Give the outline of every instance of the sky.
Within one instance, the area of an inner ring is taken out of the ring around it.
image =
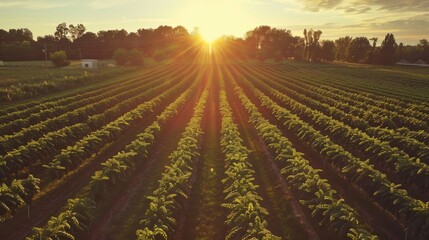
[[[252,30],[257,26],[264,25],[291,30],[293,35],[301,36],[304,28],[310,28],[323,31],[321,39],[334,39],[348,35],[353,37],[364,36],[370,38],[379,37],[379,45],[387,33],[393,33],[398,43],[410,44],[415,45],[419,40],[424,38],[429,39],[429,0],[61,0],[0,0],[0,29],[21,28],[29,28],[35,37],[54,33],[57,25],[63,22],[70,24],[84,24],[88,31],[95,32],[112,29],[124,29],[131,33],[141,28],[155,28],[161,25],[184,26],[191,32],[195,27],[199,27],[203,36],[210,40],[221,35],[233,35],[237,37],[243,37],[246,31]]]

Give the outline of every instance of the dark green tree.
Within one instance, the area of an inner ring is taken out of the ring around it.
[[[133,49],[127,52],[129,63],[134,66],[139,66],[143,65],[143,56],[142,52],[137,49]]]
[[[394,64],[396,61],[396,53],[395,49],[397,45],[394,37],[392,33],[388,33],[385,37],[385,38],[381,45],[380,54],[380,59],[382,64]]]
[[[367,37],[357,37],[352,40],[349,45],[346,51],[347,57],[347,61],[354,62],[360,62],[365,61],[371,46]]]
[[[67,26],[68,25],[64,22],[59,24],[58,24],[56,28],[56,33],[55,31],[54,35],[58,40],[65,38],[67,38],[67,36],[70,30]]]
[[[117,49],[116,49],[113,54],[113,59],[116,61],[117,65],[122,66],[126,65],[128,61],[127,51],[125,49],[121,48]]]
[[[429,44],[427,39],[421,39],[417,45],[416,47],[417,49],[418,55],[418,59],[421,60],[425,61],[425,62],[429,63]]]
[[[373,41],[373,43],[371,49],[368,54],[368,57],[367,62],[370,63],[376,63],[377,56],[376,55],[376,44],[378,40],[377,36],[372,38],[368,39]]]
[[[321,57],[322,51],[319,41],[320,37],[321,37],[322,31],[319,30],[315,31],[312,29],[308,30],[304,29],[304,41],[305,45],[304,52],[304,58],[310,61],[314,61],[315,62],[320,61]]]
[[[69,32],[73,41],[77,39],[81,36],[83,35],[86,30],[86,27],[82,24],[78,24],[75,26],[71,24],[69,26]]]
[[[61,50],[56,52],[50,53],[50,59],[54,66],[57,67],[62,67],[67,66],[71,63],[67,60],[67,55],[65,51]]]
[[[323,60],[331,62],[335,60],[335,45],[334,41],[329,40],[325,40],[323,41],[322,42],[322,52],[321,56],[322,60]]]
[[[352,41],[352,37],[348,36],[344,37],[342,37],[336,40],[335,39],[335,43],[336,49],[335,47],[336,53],[335,51],[336,56],[336,60],[341,61],[346,61],[347,59],[347,50],[351,41]]]

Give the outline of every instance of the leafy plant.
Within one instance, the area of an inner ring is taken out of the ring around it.
[[[58,51],[51,53],[50,54],[50,59],[54,66],[57,67],[62,67],[70,65],[70,61],[67,60],[67,55],[65,51],[61,50],[62,51]]]

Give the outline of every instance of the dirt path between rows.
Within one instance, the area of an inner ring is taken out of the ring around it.
[[[209,76],[209,94],[206,107],[203,126],[204,135],[201,152],[201,160],[196,172],[196,183],[193,187],[191,197],[189,200],[189,207],[186,215],[181,234],[176,234],[175,239],[216,239],[220,240],[225,238],[225,228],[224,221],[226,218],[226,214],[221,204],[224,198],[223,193],[223,185],[221,181],[224,177],[224,163],[219,144],[220,138],[220,124],[219,101],[219,82],[217,71]]]

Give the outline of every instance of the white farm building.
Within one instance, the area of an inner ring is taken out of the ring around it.
[[[98,68],[98,60],[92,59],[82,59],[82,68]]]

